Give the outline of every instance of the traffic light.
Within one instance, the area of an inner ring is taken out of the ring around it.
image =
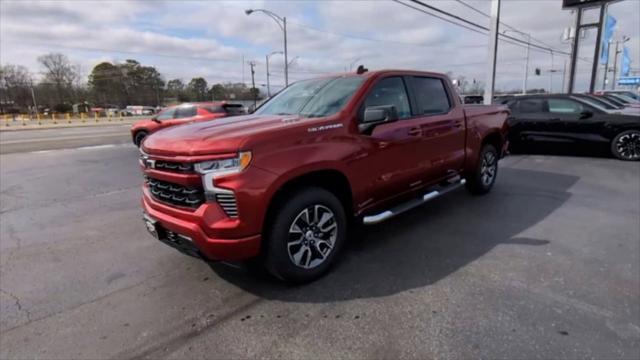
[[[539,68],[535,68],[535,75],[537,76],[541,75],[541,69]]]

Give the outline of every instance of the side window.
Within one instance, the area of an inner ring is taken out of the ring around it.
[[[515,110],[520,113],[540,113],[545,112],[544,100],[540,99],[524,99],[518,101],[515,107]]]
[[[223,107],[222,106],[214,105],[210,105],[202,107],[209,112],[213,114],[220,113],[224,113],[225,111]]]
[[[175,112],[175,108],[167,108],[169,109],[162,110],[156,117],[156,119],[162,121],[162,120],[166,120],[173,119],[174,117]]]
[[[446,89],[441,79],[424,77],[414,77],[413,82],[417,105],[417,114],[422,115],[435,114],[439,114],[448,112],[451,106]],[[475,97],[465,97],[465,104],[468,99],[470,103],[475,103]]]
[[[176,108],[176,112],[175,117],[177,119],[183,118],[192,117],[196,115],[197,111],[195,106],[183,106],[185,107],[179,106],[181,107]]]
[[[242,115],[246,113],[243,105],[239,104],[224,104],[223,107],[227,114],[232,115]]]
[[[364,105],[365,107],[391,105],[395,106],[400,119],[403,119],[411,117],[411,110],[404,82],[401,77],[391,77],[383,79],[376,83],[367,96]]]
[[[566,114],[576,114],[580,113],[584,111],[584,106],[578,102],[568,99],[548,99],[549,112],[553,113]]]

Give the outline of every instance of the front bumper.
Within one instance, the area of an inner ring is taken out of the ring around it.
[[[176,216],[173,216],[164,211],[158,211],[157,208],[163,206],[151,198],[145,189],[142,201],[143,210],[147,217],[159,224],[159,227],[164,234],[160,234],[161,241],[189,255],[193,256],[200,257],[206,260],[214,260],[231,261],[248,259],[257,256],[260,250],[261,235],[256,235],[247,237],[226,239],[212,237],[206,234],[198,223],[191,220],[194,219],[182,219]],[[165,233],[172,233],[173,239],[167,237]],[[190,238],[193,244],[190,244],[186,238]]]

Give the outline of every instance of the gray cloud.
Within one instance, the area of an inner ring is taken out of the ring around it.
[[[272,20],[260,14],[246,16],[242,10],[249,8],[266,8],[289,18],[289,57],[300,56],[290,71],[293,80],[344,70],[357,59],[372,69],[385,68],[414,68],[455,73],[484,81],[487,37],[455,26],[390,1],[265,2],[261,1],[232,2],[70,1],[33,2],[1,1],[0,6],[0,63],[22,63],[36,73],[41,71],[35,59],[40,54],[56,50],[68,54],[71,59],[81,64],[86,73],[100,60],[121,61],[127,58],[136,58],[146,64],[155,65],[168,78],[180,77],[187,80],[194,76],[204,76],[210,81],[239,81],[242,77],[242,58],[257,60],[257,83],[265,83],[264,54],[282,48],[282,32]],[[560,10],[561,0],[504,0],[502,7],[503,21],[533,35],[553,47],[568,50],[570,46],[561,41],[562,30],[573,22],[572,12]],[[627,0],[610,5],[610,13],[618,19],[618,36],[625,34],[633,39],[628,43],[637,69],[640,58],[640,1]],[[518,89],[521,83],[525,49],[501,41],[499,52],[497,86],[507,89]],[[482,24],[488,24],[488,19],[455,1],[438,0],[430,4]],[[551,54],[531,51],[531,74],[536,66],[544,70],[552,68]],[[273,56],[272,61],[273,83],[283,83],[283,56]],[[536,77],[530,74],[530,87],[547,87],[549,76]],[[489,12],[489,2],[467,0],[469,4],[485,12]],[[553,68],[561,70],[567,57],[556,54],[553,58]],[[585,85],[589,69],[582,63],[579,68],[579,83]],[[553,78],[555,90],[559,90],[562,78],[558,75]],[[585,45],[580,56],[592,57]],[[332,33],[348,34],[352,37],[339,36]],[[249,80],[248,69],[245,73],[245,81]]]

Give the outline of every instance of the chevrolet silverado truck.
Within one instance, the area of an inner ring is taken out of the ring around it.
[[[502,106],[463,105],[446,75],[428,72],[387,70],[344,74],[302,81],[292,84],[258,108],[253,114],[186,125],[159,131],[142,142],[140,163],[144,174],[142,205],[147,228],[156,238],[186,254],[209,261],[254,260],[276,277],[288,282],[308,282],[324,274],[334,262],[346,240],[349,226],[380,223],[463,185],[473,194],[484,194],[490,191],[496,179],[499,160],[506,150],[509,110]]]

